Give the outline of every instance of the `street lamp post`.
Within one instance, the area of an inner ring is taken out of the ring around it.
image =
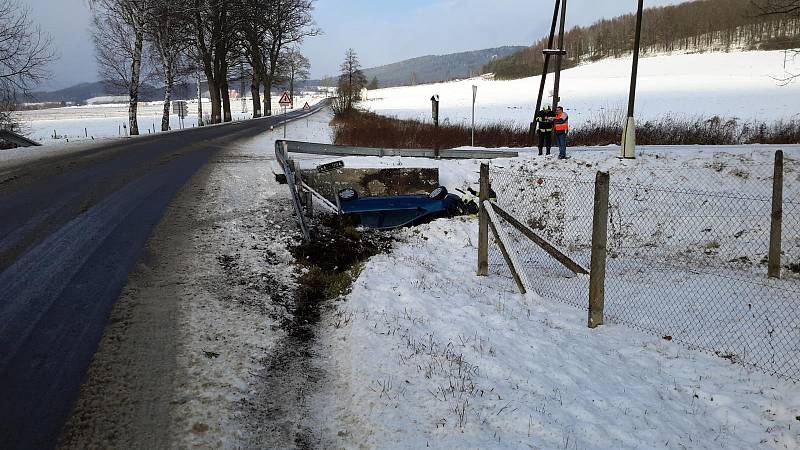
[[[634,45],[633,60],[629,100],[627,115],[624,125],[621,146],[621,157],[627,159],[635,159],[635,149],[636,145],[634,112],[635,110],[635,102],[638,72],[638,66],[641,42],[641,33],[643,14],[643,0],[638,0],[638,6],[636,28]]]

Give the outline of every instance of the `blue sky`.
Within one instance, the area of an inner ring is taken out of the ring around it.
[[[317,0],[314,16],[325,34],[308,40],[302,49],[311,60],[313,77],[335,74],[346,49],[352,47],[357,51],[364,67],[379,65],[419,56],[481,49],[505,45],[529,45],[547,32],[554,0]],[[89,11],[85,0],[20,0],[31,9],[32,15],[42,28],[53,36],[55,51],[61,57],[52,66],[53,78],[45,88],[54,89],[97,79],[93,45],[89,33]],[[636,10],[636,0],[569,0],[568,26],[589,24],[603,17],[611,17]],[[682,0],[645,0],[646,6],[681,3]]]

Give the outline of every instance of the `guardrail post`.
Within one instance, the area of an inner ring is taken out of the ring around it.
[[[489,199],[490,182],[489,184],[489,165],[486,163],[482,163],[480,168],[479,217],[479,231],[478,254],[478,276],[488,276],[488,272],[489,218],[483,203]]]
[[[589,293],[589,307],[588,326],[593,329],[604,324],[604,305],[607,247],[607,236],[610,178],[608,172],[598,172],[596,176],[594,206],[591,261]]]
[[[773,187],[770,242],[769,249],[768,277],[772,278],[781,278],[781,252],[783,204],[783,187],[784,165],[783,150],[778,150],[775,155]]]

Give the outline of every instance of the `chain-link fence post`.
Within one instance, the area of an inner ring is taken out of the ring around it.
[[[781,278],[781,251],[782,229],[783,203],[783,185],[784,165],[783,150],[778,150],[775,155],[773,184],[772,203],[771,226],[769,252],[768,275],[771,278]]]
[[[478,255],[478,276],[488,276],[488,254],[489,240],[488,236],[489,230],[489,220],[488,213],[484,206],[484,202],[489,200],[489,165],[486,163],[482,163],[480,168],[479,217],[479,232]]]
[[[595,328],[604,324],[604,305],[607,245],[608,212],[609,202],[609,186],[610,178],[608,172],[598,172],[596,176],[595,187],[591,260],[589,295],[589,309],[588,324],[589,328]]]

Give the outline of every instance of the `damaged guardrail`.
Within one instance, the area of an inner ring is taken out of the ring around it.
[[[286,180],[291,194],[294,207],[303,236],[304,240],[309,241],[310,237],[309,229],[302,207],[300,195],[296,181],[295,169],[288,156],[288,147],[286,141],[276,141],[276,158],[286,176]]]
[[[360,147],[290,141],[278,141],[286,144],[288,152],[332,156],[360,156],[391,157],[395,156],[404,157],[427,158],[436,159],[435,149],[401,149]],[[455,149],[439,150],[439,159],[481,159],[514,158],[519,156],[518,152],[493,150]]]

